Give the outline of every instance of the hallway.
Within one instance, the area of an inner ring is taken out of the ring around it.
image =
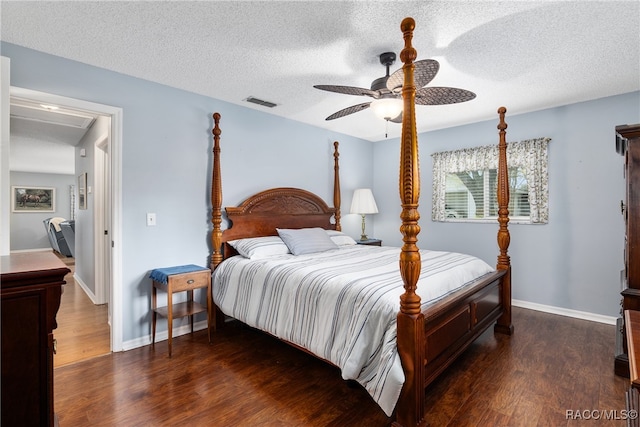
[[[75,259],[58,256],[72,272],[65,276],[66,284],[62,295],[60,307],[56,317],[58,326],[54,331],[54,337],[57,343],[57,351],[54,357],[54,368],[59,367],[110,353],[110,329],[108,323],[108,305],[95,305],[73,278],[75,267]]]

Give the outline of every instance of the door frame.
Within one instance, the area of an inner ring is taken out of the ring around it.
[[[111,123],[109,147],[109,155],[111,163],[111,211],[109,216],[111,221],[110,231],[111,243],[111,272],[104,272],[110,277],[109,284],[109,307],[111,331],[111,351],[123,351],[122,276],[122,154],[123,128],[123,112],[122,108],[42,92],[11,86],[10,91],[10,97],[17,97],[32,100],[46,104],[54,104],[80,110],[84,110],[98,114],[111,117]],[[94,246],[101,243],[94,240]]]
[[[0,208],[0,249],[0,255],[5,256],[10,255],[10,208],[11,204],[10,199],[9,145],[10,134],[9,130],[10,124],[10,105],[9,101],[10,83],[10,58],[2,56],[0,56]]]
[[[94,143],[94,184],[93,188],[94,200],[94,257],[95,279],[95,304],[104,304],[109,302],[110,283],[110,237],[111,233],[109,215],[111,210],[110,173],[111,169],[109,156],[110,144],[109,134],[105,133],[97,138]],[[111,308],[109,308],[109,320],[111,317]]]

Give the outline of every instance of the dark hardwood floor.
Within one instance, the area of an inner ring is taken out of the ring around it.
[[[342,380],[338,370],[269,336],[232,322],[214,335],[214,344],[208,345],[205,331],[174,338],[172,359],[168,358],[166,341],[121,353],[115,353],[55,369],[55,408],[61,427],[80,426],[386,426],[391,422],[363,389]],[[513,307],[515,335],[508,337],[488,331],[453,364],[427,391],[428,418],[431,426],[623,426],[624,420],[573,420],[567,418],[567,411],[609,410],[608,414],[620,415],[625,407],[625,393],[629,381],[613,374],[614,326],[564,317]]]

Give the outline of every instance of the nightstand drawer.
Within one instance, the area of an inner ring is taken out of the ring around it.
[[[184,273],[172,275],[168,277],[168,283],[171,287],[173,292],[177,292],[186,290],[190,290],[202,287],[208,286],[209,278],[211,274],[211,270],[203,270],[201,271]]]

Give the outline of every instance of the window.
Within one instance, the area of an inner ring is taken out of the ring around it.
[[[451,219],[492,219],[497,218],[498,205],[497,196],[497,169],[485,169],[463,172],[447,173],[446,178],[445,203],[445,217]],[[510,195],[509,208],[510,218],[529,221],[530,209],[527,180],[522,167],[509,168]]]
[[[434,221],[484,221],[497,219],[497,176],[498,150],[497,146],[488,146],[432,154],[434,163],[433,176],[433,204],[432,217]],[[548,223],[548,190],[547,149],[550,138],[539,139],[510,143],[507,147],[507,155],[510,190],[509,213],[511,221],[522,223]]]

